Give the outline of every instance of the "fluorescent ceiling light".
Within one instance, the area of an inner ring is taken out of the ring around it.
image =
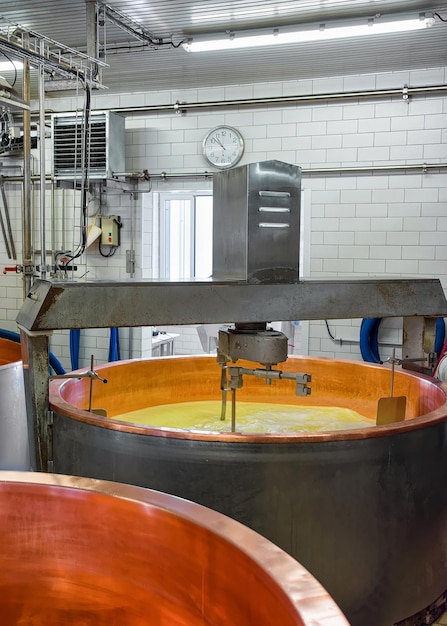
[[[315,41],[322,41],[345,38],[385,34],[395,32],[404,32],[415,30],[424,29],[433,25],[435,21],[433,17],[426,17],[422,15],[415,18],[386,19],[378,18],[368,20],[362,23],[358,22],[354,24],[337,26],[322,24],[318,26],[303,27],[299,30],[288,28],[281,28],[259,31],[228,32],[223,36],[213,36],[192,38],[181,45],[187,52],[197,52],[257,47],[262,46],[301,43]]]
[[[10,71],[19,70],[23,68],[23,63],[19,61],[10,62],[8,61],[0,61],[0,71]]]

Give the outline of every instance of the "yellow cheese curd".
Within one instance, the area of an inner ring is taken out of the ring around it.
[[[330,431],[369,427],[375,426],[375,422],[350,409],[337,407],[304,406],[283,404],[247,402],[236,402],[236,431],[248,433],[274,433]],[[228,398],[225,422],[220,419],[221,409],[221,401],[198,401],[155,406],[114,416],[112,419],[150,426],[188,430],[219,431],[231,431],[231,402]]]

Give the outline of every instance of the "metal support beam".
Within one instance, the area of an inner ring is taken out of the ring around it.
[[[74,282],[37,280],[32,287],[17,318],[18,324],[31,331],[42,331],[77,328],[99,328],[180,324],[281,321],[413,316],[447,316],[447,302],[439,279],[404,279],[382,280],[359,280],[312,280],[289,284],[252,284],[241,282],[158,282],[110,281]]]
[[[433,372],[435,363],[430,363],[430,354],[436,362],[435,350],[436,328],[436,318],[414,317],[404,317],[403,322],[402,357],[403,368],[429,375]]]
[[[416,316],[423,322],[425,317],[447,316],[447,303],[439,280],[435,279],[394,280],[320,281],[305,281],[294,284],[251,284],[240,282],[163,283],[153,282],[85,282],[81,283],[37,280],[30,289],[17,319],[20,328],[30,437],[31,462],[39,471],[52,471],[52,433],[49,412],[48,367],[48,334],[57,329],[127,327],[166,324],[182,324],[337,319],[371,317]]]
[[[26,393],[26,401],[31,469],[39,471],[49,471],[51,467],[52,453],[52,438],[51,425],[49,421],[49,394],[48,379],[49,373],[48,338],[51,333],[41,333],[35,334],[26,332],[22,327],[20,331],[23,368]]]

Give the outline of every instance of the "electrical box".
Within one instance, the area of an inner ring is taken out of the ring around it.
[[[121,221],[120,216],[114,215],[109,216],[101,217],[101,245],[106,246],[120,246],[120,235]]]

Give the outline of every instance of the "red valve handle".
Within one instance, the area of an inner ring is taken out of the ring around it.
[[[20,266],[18,265],[14,266],[6,267],[3,269],[3,274],[7,274],[8,272],[12,272],[19,273],[20,271]]]

